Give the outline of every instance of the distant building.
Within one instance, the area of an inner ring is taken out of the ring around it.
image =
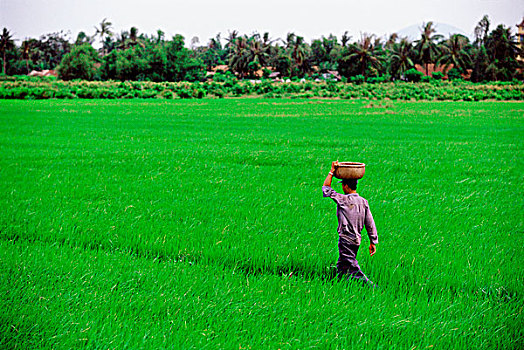
[[[517,34],[518,46],[520,48],[521,52],[521,54],[518,55],[517,59],[521,61],[524,61],[524,54],[523,56],[522,52],[524,49],[524,17],[521,23],[517,25],[518,30]]]
[[[341,77],[338,71],[328,70],[327,73],[323,73],[322,76],[322,77],[324,80],[341,81]]]
[[[41,77],[52,76],[57,77],[58,75],[56,71],[54,70],[47,70],[39,71],[33,70],[27,75],[32,77],[36,76]]]

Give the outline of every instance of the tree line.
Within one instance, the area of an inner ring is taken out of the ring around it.
[[[429,76],[429,65],[441,66],[450,78],[468,76],[472,82],[522,79],[522,65],[517,59],[522,53],[515,38],[510,29],[501,24],[492,29],[488,16],[484,16],[476,26],[474,42],[462,34],[453,34],[446,38],[438,34],[432,22],[424,23],[419,38],[413,42],[394,33],[386,41],[372,34],[363,34],[355,40],[346,33],[339,38],[333,34],[307,43],[302,36],[290,33],[283,39],[272,39],[268,33],[244,35],[232,30],[224,39],[219,33],[204,46],[198,46],[198,38],[192,38],[190,48],[186,47],[185,38],[178,34],[168,40],[160,29],[153,35],[141,34],[136,27],[118,34],[113,32],[112,23],[105,19],[95,28],[95,32],[91,37],[84,32],[79,33],[72,43],[63,32],[47,34],[37,39],[27,39],[16,45],[11,33],[5,27],[0,35],[0,49],[3,75],[26,75],[32,70],[57,69],[60,79],[156,81],[204,81],[208,72],[219,66],[226,66],[239,79],[260,77],[260,73],[267,77],[273,72],[279,72],[280,77],[291,78],[316,77],[328,72],[338,72],[344,79],[365,81],[372,78],[386,81],[404,79],[415,71],[415,64],[424,67],[425,75]],[[97,51],[93,45],[96,39],[101,43]],[[439,78],[444,74],[437,72],[433,76]]]

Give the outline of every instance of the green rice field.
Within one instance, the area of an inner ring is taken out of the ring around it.
[[[313,99],[244,99],[198,100],[56,100],[34,101],[0,100],[0,349],[513,349],[524,347],[524,158],[524,104],[520,102],[407,102]],[[358,258],[363,271],[380,287],[375,289],[336,279],[337,243],[335,204],[322,196],[321,188],[333,160],[366,162],[366,173],[357,190],[369,203],[378,229],[379,245],[373,258],[367,253],[368,239],[365,233]]]

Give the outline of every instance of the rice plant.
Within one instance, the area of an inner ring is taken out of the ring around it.
[[[0,270],[2,298],[0,302],[0,346],[7,348],[144,348],[411,348],[517,348],[522,345],[523,223],[523,166],[524,112],[521,102],[416,102],[320,100],[227,99],[194,101],[92,100],[0,101]],[[365,254],[366,234],[358,258],[363,269],[381,288],[370,289],[334,278],[334,267],[337,258],[335,205],[321,196],[321,186],[333,160],[366,162],[366,175],[359,183],[358,192],[369,201],[379,232],[379,247],[372,258]]]

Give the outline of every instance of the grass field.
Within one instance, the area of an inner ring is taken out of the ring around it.
[[[228,99],[196,101],[56,101],[0,101],[0,348],[181,349],[195,348],[256,349],[272,348],[453,349],[523,348],[524,216],[524,104],[520,102],[384,102],[325,100]],[[332,160],[366,162],[366,174],[357,191],[369,201],[379,233],[377,252],[373,258],[366,254],[368,242],[365,233],[359,256],[360,267],[381,288],[372,289],[334,279],[337,250],[335,203],[322,197],[321,187]]]

